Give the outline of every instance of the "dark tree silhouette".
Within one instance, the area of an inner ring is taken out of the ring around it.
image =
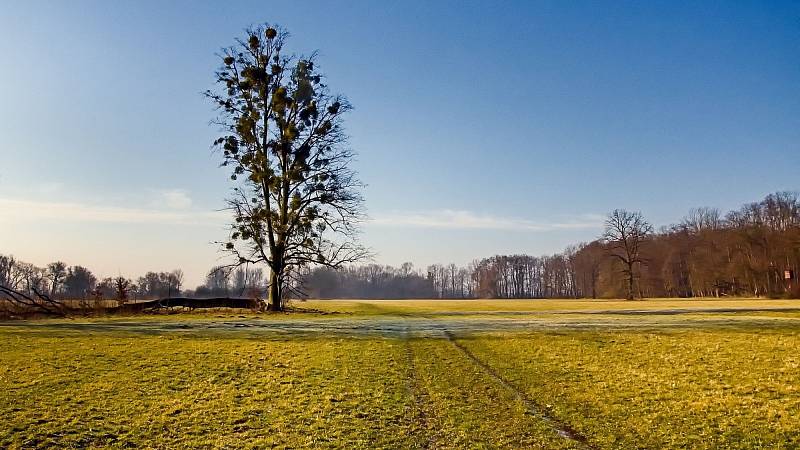
[[[633,212],[617,209],[609,214],[605,222],[605,231],[602,238],[607,244],[610,255],[618,259],[623,265],[623,270],[627,280],[627,298],[631,301],[634,297],[634,283],[636,275],[635,271],[636,266],[644,262],[641,256],[642,244],[653,231],[653,227],[645,220],[640,212]]]
[[[51,289],[50,295],[54,296],[57,294],[67,275],[67,266],[64,262],[59,261],[48,264],[47,269],[47,276],[50,281],[51,285]]]
[[[228,203],[234,217],[228,242],[222,245],[237,258],[231,269],[244,264],[266,264],[270,269],[268,301],[271,310],[283,310],[286,286],[292,285],[290,278],[300,267],[312,264],[336,267],[362,259],[369,253],[356,242],[357,225],[362,216],[361,184],[349,166],[354,156],[347,146],[342,124],[343,115],[352,108],[345,98],[331,94],[315,64],[315,55],[296,57],[286,54],[283,49],[288,33],[280,28],[266,25],[247,30],[245,39],[221,52],[222,65],[215,74],[221,89],[205,93],[217,106],[220,113],[216,123],[221,126],[222,136],[214,142],[223,154],[223,166],[231,167],[233,180],[238,182]]]
[[[68,268],[64,281],[64,297],[72,299],[84,299],[90,296],[95,287],[97,280],[93,273],[88,269],[82,266],[73,266]]]
[[[119,276],[113,279],[113,283],[114,289],[117,299],[120,304],[125,304],[128,300],[129,294],[133,287],[131,281],[127,279],[122,276]]]

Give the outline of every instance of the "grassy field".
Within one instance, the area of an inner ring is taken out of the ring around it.
[[[800,448],[800,302],[755,300],[696,301],[670,300],[639,302],[586,301],[308,301],[294,305],[311,312],[266,315],[213,313],[0,323],[0,447],[286,448]]]
[[[693,309],[704,310],[735,309],[743,310],[754,309],[792,309],[800,311],[800,301],[796,300],[730,299],[663,299],[639,301],[611,300],[572,300],[544,299],[542,300],[321,300],[293,301],[293,306],[321,311],[351,313],[361,315],[396,315],[409,314],[414,316],[427,315],[444,315],[472,313],[539,313],[637,310],[652,311],[675,309]]]

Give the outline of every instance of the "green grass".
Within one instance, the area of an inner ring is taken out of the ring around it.
[[[93,335],[81,337],[43,337],[3,336],[0,415],[5,419],[0,432],[0,447],[82,447],[131,446],[174,447],[184,445],[207,447],[263,447],[277,444],[294,447],[325,447],[345,440],[355,447],[394,446],[408,440],[410,423],[404,411],[411,406],[405,392],[406,367],[403,343],[395,340],[354,340],[330,338],[271,341],[227,337],[210,339],[149,336],[112,336]]]
[[[688,314],[608,314],[625,309],[748,308],[796,308],[799,302],[758,300],[617,302],[611,301],[309,301],[295,306],[339,314],[251,314],[211,313],[18,322],[0,325],[0,448],[183,448],[581,448],[582,442],[558,436],[558,427],[567,426],[596,448],[799,448],[800,444],[800,315],[797,311],[695,312]],[[491,328],[518,321],[537,324],[537,330],[501,331]],[[283,325],[300,323],[315,329],[305,332],[272,329]],[[386,327],[378,332],[347,328],[354,323]]]
[[[413,396],[424,418],[423,435],[430,446],[463,448],[492,447],[518,448],[522,447],[557,448],[574,448],[570,442],[558,436],[549,424],[529,412],[525,404],[511,392],[498,383],[457,350],[448,341],[440,339],[412,339],[409,344],[413,350],[415,379]]]
[[[800,329],[788,329],[752,331],[721,330],[589,332],[547,333],[482,336],[463,339],[463,344],[529,396],[551,406],[551,412],[570,423],[600,446],[606,448],[795,448],[800,446],[800,347]]]

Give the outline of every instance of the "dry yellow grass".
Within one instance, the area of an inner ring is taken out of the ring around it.
[[[203,313],[0,323],[0,448],[78,447],[329,448],[580,448],[589,445],[599,448],[797,448],[800,444],[800,370],[797,350],[800,346],[800,302],[779,300],[666,300],[644,302],[551,300],[307,301],[294,306],[326,312],[268,314],[207,312]],[[695,307],[705,312],[673,312]],[[574,437],[558,432],[573,429]]]

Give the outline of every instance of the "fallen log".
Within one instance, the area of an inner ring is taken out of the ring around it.
[[[231,298],[227,297],[205,298],[172,297],[167,298],[131,303],[127,303],[117,307],[109,308],[108,312],[133,313],[162,309],[168,309],[178,307],[193,309],[224,308],[239,309],[257,309],[261,308],[262,304],[260,300],[252,298]]]
[[[52,298],[45,294],[33,289],[31,295],[24,293],[0,284],[0,306],[2,306],[1,316],[29,315],[66,316],[68,309],[63,303]]]

